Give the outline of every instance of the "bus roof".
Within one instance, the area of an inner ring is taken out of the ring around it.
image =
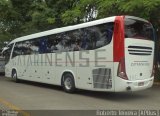
[[[18,42],[32,39],[46,36],[59,33],[64,32],[70,31],[73,30],[87,27],[96,25],[105,23],[110,22],[114,22],[116,16],[111,16],[113,17],[110,17],[102,19],[97,20],[84,23],[70,26],[68,26],[60,28],[53,29],[46,31],[41,32],[29,35],[20,37],[15,39],[8,44],[10,44]],[[124,17],[131,18],[144,21],[147,22],[149,21],[144,20],[144,19],[132,16],[126,16]]]

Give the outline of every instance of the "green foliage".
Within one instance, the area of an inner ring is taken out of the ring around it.
[[[81,15],[81,11],[79,9],[76,9],[72,10],[68,10],[62,14],[62,20],[66,26],[67,25],[70,24],[74,24],[78,22],[78,17],[82,16]]]
[[[98,16],[99,18],[103,18],[109,16],[117,15],[121,15],[121,11],[119,10],[120,4],[121,2],[117,0],[118,1],[114,0],[100,0],[98,7],[99,15]]]
[[[89,21],[97,19],[115,15],[132,15],[144,18],[150,20],[154,25],[156,27],[160,26],[160,0],[25,0],[27,1],[21,0],[0,0],[0,40],[6,40],[15,38],[21,36],[34,33],[67,25],[70,25],[84,22],[85,19],[85,21]],[[95,11],[99,15],[96,17]]]

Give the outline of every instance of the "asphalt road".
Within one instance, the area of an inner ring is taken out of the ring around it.
[[[145,90],[137,92],[120,93],[98,92],[94,92],[82,90],[78,90],[77,92],[73,94],[69,94],[64,92],[61,87],[59,87],[51,85],[29,82],[24,81],[20,83],[15,83],[12,79],[3,77],[4,76],[0,76],[0,109],[3,110],[11,109],[12,110],[20,110],[24,115],[26,110],[97,110],[101,109],[108,110],[138,110],[142,109],[155,110],[160,110],[160,85],[153,86],[152,88]]]

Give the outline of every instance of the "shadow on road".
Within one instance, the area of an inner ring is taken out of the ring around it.
[[[5,74],[6,73],[0,73],[0,77],[3,77]]]
[[[127,101],[139,99],[143,99],[147,98],[151,96],[150,94],[150,90],[151,92],[153,88],[157,89],[155,88],[157,87],[152,87],[152,88],[145,90],[134,92],[121,92],[117,93],[113,92],[98,92],[92,91],[82,90],[78,90],[74,93],[71,95],[75,96],[77,95],[90,97],[98,99],[101,99],[115,101]],[[20,84],[22,84],[34,86],[42,88],[44,88],[57,91],[64,92],[64,94],[68,94],[70,93],[65,93],[62,88],[63,87],[53,85],[40,83],[27,81],[21,81]],[[7,79],[7,81],[11,82],[15,82],[14,81],[13,79]],[[158,87],[157,90],[159,89],[160,91],[160,87]]]
[[[16,84],[22,84],[29,85],[42,88],[50,89],[59,91],[63,91],[62,87],[54,85],[48,84],[37,82],[28,81],[24,80],[19,80],[21,81]],[[15,82],[15,80],[14,79],[10,79],[10,82]]]
[[[84,90],[79,92],[76,94],[80,94],[80,95],[92,97],[97,99],[97,98],[106,100],[117,101],[128,101],[138,99],[143,99],[148,97],[150,96],[146,94],[149,92],[144,92],[144,91],[148,91],[146,90],[145,89],[142,94],[142,92],[138,91],[140,92],[102,92],[86,91]]]

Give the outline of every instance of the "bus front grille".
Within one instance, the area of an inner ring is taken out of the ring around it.
[[[138,46],[128,46],[128,51],[130,55],[146,55],[144,56],[148,55],[151,55],[152,53],[152,47]]]
[[[92,70],[93,80],[93,87],[95,88],[104,89],[108,89],[112,88],[112,82],[111,73],[111,69],[105,68],[100,68]]]

